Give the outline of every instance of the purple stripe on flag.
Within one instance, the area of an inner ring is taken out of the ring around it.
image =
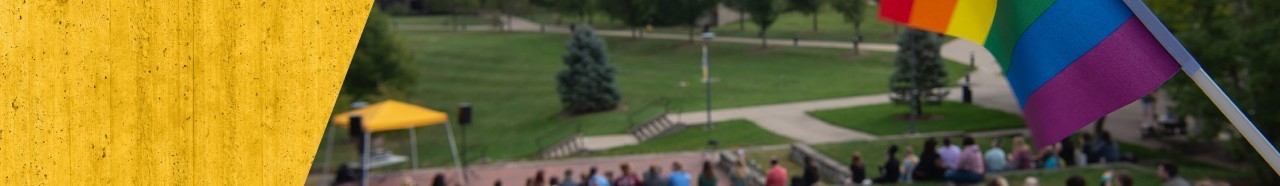
[[[1179,69],[1179,65],[1136,17],[1131,17],[1113,33],[1046,83],[1037,91],[1030,95],[1023,110],[1037,146],[1041,147],[1056,143],[1097,119],[1139,99],[1157,88],[1175,74]]]

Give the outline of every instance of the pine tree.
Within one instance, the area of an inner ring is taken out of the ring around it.
[[[604,40],[595,34],[589,26],[579,25],[573,32],[567,46],[568,53],[561,58],[568,69],[560,71],[557,75],[558,85],[557,89],[561,98],[561,102],[564,106],[563,112],[570,114],[582,114],[613,109],[617,107],[621,99],[620,91],[616,88],[614,75],[615,71],[614,67],[609,64],[606,45]]]
[[[909,29],[900,37],[899,44],[900,48],[895,62],[897,69],[890,79],[890,88],[893,94],[890,99],[895,103],[909,105],[913,114],[919,114],[923,112],[922,105],[939,105],[948,92],[944,90],[946,73],[943,68],[940,53],[940,46],[941,36],[935,33],[914,29]]]

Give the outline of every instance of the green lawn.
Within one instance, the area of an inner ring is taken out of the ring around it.
[[[828,6],[824,6],[818,14],[818,32],[813,32],[813,20],[812,16],[794,12],[790,12],[780,15],[767,32],[768,38],[780,38],[789,39],[798,34],[801,40],[821,40],[850,41],[855,33],[853,25],[845,22],[843,16]],[[894,24],[877,19],[878,6],[868,6],[866,10],[861,28],[864,37],[864,41],[878,43],[896,43],[898,38],[894,31]],[[747,37],[756,38],[760,27],[748,20],[744,20],[740,22],[724,23],[714,31],[720,36]],[[740,26],[745,22],[745,30]]]
[[[395,24],[418,25],[431,25],[446,26],[453,22],[453,17],[446,15],[437,15],[435,16],[401,16],[393,17],[392,20]],[[458,23],[467,25],[486,24],[493,24],[492,20],[470,15],[459,15],[457,18]]]
[[[653,153],[666,152],[703,150],[707,148],[708,139],[714,139],[718,141],[720,149],[727,149],[737,147],[783,144],[791,142],[792,140],[768,131],[747,120],[731,120],[733,121],[717,122],[714,130],[706,131],[700,126],[691,127],[673,134],[658,137],[636,145],[622,147],[594,153],[591,155],[607,155]]]
[[[643,106],[661,97],[669,99],[675,112],[701,110],[704,106],[704,91],[701,85],[700,49],[696,47],[677,47],[682,41],[607,38],[611,63],[618,69],[617,82],[623,94],[623,103],[629,109],[570,118],[556,117],[560,106],[555,89],[554,74],[565,68],[559,58],[565,53],[566,35],[556,34],[416,31],[401,33],[402,41],[415,56],[412,70],[418,74],[416,88],[388,97],[399,97],[404,101],[444,111],[453,111],[458,103],[469,102],[475,107],[475,124],[467,129],[469,139],[462,147],[469,149],[467,160],[478,160],[486,156],[495,161],[526,159],[543,148],[579,130],[589,135],[621,133],[632,127],[626,116],[637,110],[653,111]],[[782,47],[759,52],[754,45],[719,44],[711,49],[712,75],[718,79],[712,86],[714,108],[723,108],[862,95],[887,92],[886,82],[894,69],[892,53],[875,53],[855,59],[844,58],[842,49],[794,48]],[[423,165],[433,166],[451,163],[443,126],[419,128],[419,147],[426,150],[421,154]],[[390,132],[387,144],[394,152],[407,155],[406,132]],[[350,144],[338,143],[331,164],[353,160]],[[946,68],[955,80],[968,66],[947,62]],[[334,111],[345,111],[352,99],[340,95]],[[345,135],[335,135],[339,141],[346,139]]]
[[[969,104],[947,101],[937,106],[926,106],[923,111],[927,114],[934,114],[941,115],[941,119],[926,121],[917,121],[916,130],[920,133],[948,131],[978,131],[999,129],[1018,128],[1025,126],[1021,117],[1013,114]],[[895,135],[907,133],[910,126],[909,121],[898,119],[899,115],[909,113],[909,107],[890,103],[885,104],[837,109],[810,112],[809,114],[834,125],[865,132],[876,135]],[[951,92],[955,95],[960,92]]]
[[[895,144],[902,148],[906,145],[910,145],[919,155],[924,139],[922,138],[883,141],[865,141],[818,145],[813,147],[818,151],[847,165],[850,161],[849,156],[854,152],[861,152],[864,162],[868,163],[868,177],[874,177],[879,176],[879,172],[872,171],[887,159],[884,150]],[[1221,179],[1246,179],[1248,175],[1236,170],[1212,166],[1176,155],[1167,153],[1159,154],[1145,153],[1157,151],[1132,145],[1121,143],[1121,152],[1132,152],[1140,158],[1151,159],[1181,159],[1185,161],[1175,161],[1180,167],[1185,178],[1192,179],[1210,178]],[[1073,174],[1080,174],[1092,183],[1096,183],[1100,178],[1105,168],[1073,168],[1057,171],[1024,173],[1005,175],[1013,185],[1020,185],[1025,176],[1036,176],[1042,185],[1060,185],[1064,183],[1066,178]],[[1121,170],[1125,170],[1135,175],[1137,185],[1150,185],[1159,181],[1154,172],[1155,165],[1153,161],[1139,164],[1140,169],[1135,170],[1128,167],[1118,166],[1112,167]],[[984,150],[990,148],[990,138],[979,138],[975,140]],[[1010,144],[1006,138],[1001,148],[1009,149]],[[915,185],[942,185],[928,182]],[[904,153],[900,150],[898,154],[899,157]]]

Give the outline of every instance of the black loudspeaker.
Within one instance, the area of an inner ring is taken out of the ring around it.
[[[350,135],[352,139],[359,139],[363,137],[364,130],[363,129],[363,124],[362,117],[358,115],[352,115],[349,119],[349,135]]]
[[[470,104],[468,103],[463,103],[459,105],[458,112],[458,121],[460,125],[466,125],[471,123],[471,111],[472,109]]]

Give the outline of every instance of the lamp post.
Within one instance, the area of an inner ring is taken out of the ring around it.
[[[713,129],[711,117],[711,90],[710,86],[711,84],[711,80],[709,74],[709,45],[712,40],[716,35],[710,31],[708,26],[704,26],[702,35],[703,41],[704,39],[702,50],[702,61],[703,81],[705,86],[706,100],[706,107],[707,117],[705,130],[709,130]]]
[[[970,83],[970,76],[973,72],[975,67],[973,66],[974,64],[974,55],[972,51],[971,53],[969,62],[970,68],[970,70],[966,73],[963,85],[962,86],[962,99],[963,103],[972,103],[972,91]]]

